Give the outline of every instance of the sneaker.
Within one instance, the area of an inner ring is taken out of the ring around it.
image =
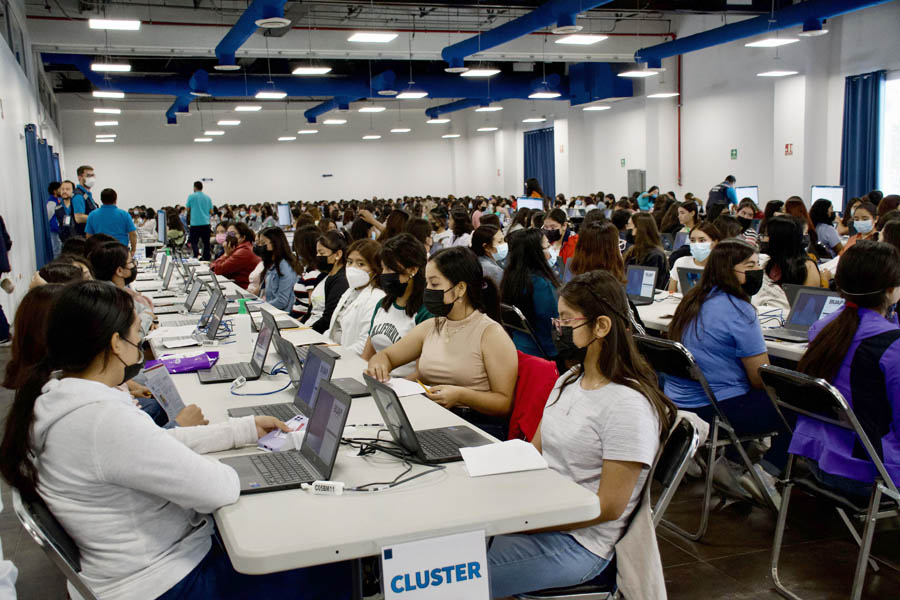
[[[752,499],[751,495],[741,484],[738,473],[741,471],[741,467],[723,456],[716,460],[713,467],[713,482],[716,487],[731,496],[741,499]]]
[[[740,485],[750,493],[756,501],[766,506],[771,502],[776,508],[780,508],[782,498],[780,493],[776,487],[778,480],[763,469],[761,465],[755,463],[754,470],[764,485],[763,490],[759,489],[756,481],[749,472],[743,474],[739,479]]]

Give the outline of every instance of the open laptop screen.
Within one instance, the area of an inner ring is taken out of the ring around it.
[[[339,397],[340,393],[331,385],[327,383],[319,387],[314,411],[309,420],[301,451],[323,475],[330,476],[330,471],[339,445],[350,404],[348,396]]]
[[[644,267],[628,266],[626,290],[628,295],[634,297],[653,298],[656,275],[656,268]]]
[[[334,366],[334,360],[327,356],[314,346],[310,346],[304,366],[302,377],[298,386],[294,404],[301,413],[308,416],[312,413],[315,407],[317,393],[322,380],[330,381]]]
[[[391,389],[383,385],[372,382],[371,378],[367,377],[368,387],[393,438],[407,450],[413,453],[417,453],[419,446],[408,422],[399,399]]]
[[[817,321],[827,316],[843,306],[844,299],[838,296],[823,294],[810,293],[801,291],[798,295],[790,315],[790,319],[786,326],[808,328]]]
[[[251,364],[255,370],[259,371],[264,364],[273,333],[274,321],[270,315],[264,315],[259,331],[256,344],[254,347]]]

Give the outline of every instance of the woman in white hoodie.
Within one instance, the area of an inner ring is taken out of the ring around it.
[[[259,576],[237,574],[218,544],[212,544],[214,510],[239,500],[239,481],[235,470],[200,454],[254,444],[260,435],[285,425],[272,417],[247,417],[213,425],[162,430],[132,402],[129,394],[115,387],[135,376],[143,366],[140,327],[132,298],[122,290],[104,283],[84,281],[66,287],[51,307],[47,328],[47,354],[16,394],[0,447],[0,474],[26,498],[40,497],[80,548],[82,576],[101,599],[143,600],[147,599],[281,597],[287,588],[302,598],[349,598],[347,569],[340,564]]]
[[[380,301],[385,297],[385,293],[379,286],[379,277],[381,273],[380,244],[374,240],[362,239],[355,242],[348,247],[347,252],[346,274],[348,283],[348,288],[341,297],[337,306],[332,315],[329,330],[325,333],[331,340],[361,355],[366,346],[372,315]]]

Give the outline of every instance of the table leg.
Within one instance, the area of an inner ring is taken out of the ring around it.
[[[363,574],[362,559],[352,559],[351,562],[352,595],[351,600],[363,600]]]

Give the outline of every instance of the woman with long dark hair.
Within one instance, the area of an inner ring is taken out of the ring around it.
[[[835,213],[831,201],[826,199],[819,199],[814,202],[809,212],[810,219],[813,224],[819,242],[828,252],[832,258],[840,254],[843,248],[841,239],[834,225],[835,221]]]
[[[900,484],[900,386],[897,367],[900,362],[900,329],[897,324],[896,305],[900,297],[900,252],[891,245],[870,241],[860,241],[844,253],[837,266],[835,283],[845,301],[844,306],[811,326],[809,331],[810,345],[798,365],[798,371],[827,380],[838,389],[853,409],[864,430],[880,455],[894,484]],[[871,495],[873,479],[878,476],[872,464],[856,451],[859,441],[853,433],[844,428],[819,422],[799,416],[789,448],[791,453],[807,457],[812,474],[823,484],[866,499]]]
[[[41,498],[80,550],[81,576],[101,598],[138,598],[151,594],[165,600],[192,597],[232,599],[281,595],[284,589],[295,589],[306,598],[349,598],[348,572],[342,564],[261,576],[246,576],[235,571],[221,546],[212,543],[214,529],[211,512],[239,500],[239,477],[231,467],[198,454],[254,444],[269,431],[287,428],[274,417],[246,417],[212,425],[162,430],[132,403],[130,395],[116,387],[137,375],[144,362],[139,324],[130,295],[112,285],[85,281],[66,286],[52,306],[47,323],[47,353],[18,390],[5,424],[0,469],[4,479],[26,499]]]
[[[768,251],[769,259],[765,266],[765,274],[768,281],[763,282],[766,286],[772,284],[779,286],[790,284],[821,287],[821,276],[816,263],[807,255],[803,237],[803,231],[802,222],[790,216],[780,216],[770,220],[767,228],[768,236]]]
[[[284,232],[280,227],[270,227],[263,230],[258,234],[254,251],[262,260],[265,277],[262,291],[264,300],[275,308],[285,311],[289,311],[293,305],[294,295],[294,287],[302,270],[300,263],[291,250]]]
[[[559,208],[555,208],[548,213],[542,223],[541,228],[550,244],[550,256],[551,264],[558,276],[562,275],[566,269],[569,261],[574,253],[577,242],[578,236],[569,225],[566,212]]]
[[[686,268],[701,269],[705,268],[712,250],[722,237],[715,225],[706,221],[702,221],[691,230],[689,239],[690,247],[690,254],[676,259],[673,264],[670,272],[669,291],[674,293],[679,292],[679,284],[678,268]]]
[[[466,209],[461,206],[455,206],[450,213],[450,224],[451,236],[444,241],[444,248],[455,247],[457,246],[468,247],[471,242],[472,225]]]
[[[616,226],[609,221],[598,221],[582,226],[571,262],[570,272],[574,276],[597,270],[609,271],[617,280],[624,283],[626,281],[624,262],[619,246],[619,232]]]
[[[618,280],[607,272],[593,271],[576,277],[561,289],[558,306],[559,318],[554,321],[554,335],[560,355],[578,363],[559,379],[551,393],[533,442],[554,470],[598,495],[601,515],[595,520],[535,533],[495,536],[491,542],[487,553],[493,599],[549,588],[574,585],[597,576],[606,568],[640,498],[660,444],[675,418],[676,408],[659,390],[655,373],[637,349],[631,334],[628,308]]]
[[[304,322],[310,310],[310,296],[315,287],[328,275],[319,271],[317,267],[317,240],[320,234],[315,225],[308,224],[298,227],[293,236],[292,245],[295,254],[299,259],[302,269],[294,288],[295,304],[291,311],[291,316]]]
[[[496,225],[483,224],[474,231],[471,238],[471,248],[478,258],[485,275],[490,278],[499,287],[503,277],[504,270],[500,263],[506,260],[508,253],[508,245],[505,240],[502,230]]]
[[[404,232],[406,225],[410,218],[410,214],[403,210],[392,210],[385,219],[384,228],[380,233],[376,241],[383,245],[388,240]]]
[[[328,329],[332,315],[341,297],[348,287],[345,271],[346,255],[346,241],[342,233],[335,231],[331,231],[318,238],[316,245],[317,250],[316,265],[320,272],[326,273],[326,277],[319,282],[310,294],[310,310],[305,322],[310,323],[312,328],[319,333],[323,333]]]
[[[47,321],[52,304],[64,288],[63,285],[51,283],[33,288],[24,296],[16,310],[14,322],[15,328],[11,340],[11,357],[6,365],[5,376],[2,386],[10,390],[16,390],[23,386],[32,371],[46,355],[47,348],[46,343]]]
[[[639,212],[632,215],[631,219],[634,229],[634,245],[627,249],[624,255],[625,264],[657,268],[656,289],[666,289],[669,279],[668,265],[657,226],[651,213]]]

